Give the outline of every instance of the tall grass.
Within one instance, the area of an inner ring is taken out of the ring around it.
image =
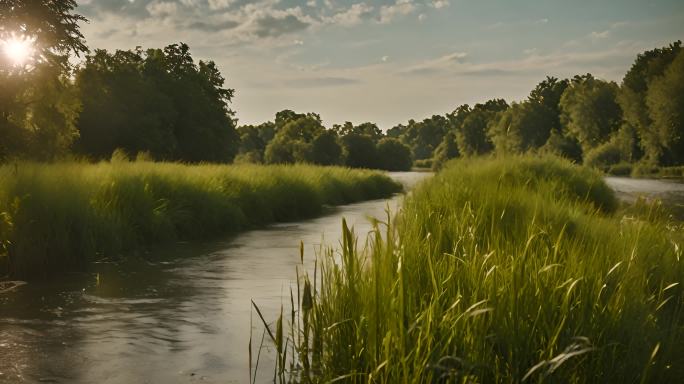
[[[0,166],[0,262],[13,276],[21,278],[37,277],[61,271],[84,268],[88,262],[157,243],[180,239],[193,239],[242,230],[272,222],[293,220],[319,214],[326,205],[343,204],[361,200],[385,197],[401,189],[399,185],[381,173],[335,167],[242,165],[238,166],[206,165],[119,161],[95,164],[65,163],[48,165],[28,163]]]
[[[597,172],[554,158],[511,157],[451,162],[446,169],[417,188],[406,200],[402,211],[395,220],[379,223],[363,248],[358,247],[353,232],[343,224],[342,250],[321,255],[310,308],[291,321],[299,356],[291,363],[290,378],[300,382],[400,383],[446,382],[489,383],[493,382],[606,383],[671,383],[684,381],[684,309],[682,248],[684,237],[681,223],[673,223],[654,205],[642,205],[624,210],[619,209],[613,194]]]

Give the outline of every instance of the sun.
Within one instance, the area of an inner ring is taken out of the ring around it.
[[[6,57],[15,66],[21,66],[27,63],[31,58],[34,53],[34,43],[35,39],[24,37],[13,36],[4,40],[0,40],[0,46],[2,47],[2,51]]]

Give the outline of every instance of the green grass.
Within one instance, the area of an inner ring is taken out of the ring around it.
[[[633,168],[631,174],[632,177],[639,177],[662,178],[677,178],[679,179],[684,178],[684,166],[674,166],[666,167],[654,166],[650,166],[647,164],[636,164]]]
[[[295,166],[219,165],[184,165],[171,163],[135,162],[120,162],[92,164],[78,163],[38,164],[24,163],[0,166],[0,268],[18,278],[35,278],[65,271],[84,269],[93,260],[116,257],[122,253],[169,241],[204,238],[238,231],[273,222],[294,220],[320,214],[326,205],[335,205],[388,196],[402,188],[382,173],[337,167]]]
[[[357,247],[354,233],[344,225],[341,251],[324,250],[315,275],[302,278],[302,284],[317,287],[308,303],[292,315],[290,337],[284,344],[293,347],[297,356],[290,364],[291,379],[302,382],[403,383],[445,382],[490,383],[544,382],[553,383],[671,383],[684,381],[684,299],[683,227],[671,221],[654,205],[642,205],[620,210],[613,192],[604,183],[600,173],[556,158],[511,157],[454,161],[436,176],[420,185],[406,200],[402,212],[393,220],[379,223],[364,247]],[[279,360],[280,370],[287,365]]]

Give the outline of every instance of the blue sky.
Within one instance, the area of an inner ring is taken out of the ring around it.
[[[314,0],[79,0],[79,11],[91,20],[82,28],[90,46],[109,49],[162,46],[181,41],[188,43],[196,58],[214,60],[236,93],[233,106],[241,123],[257,123],[272,119],[277,111],[287,108],[302,112],[319,112],[326,124],[373,121],[384,129],[412,118],[419,119],[452,111],[459,105],[500,97],[513,101],[523,99],[532,87],[547,76],[568,77],[589,72],[599,77],[619,82],[638,53],[684,38],[684,0],[569,1],[495,0],[394,0],[372,1]]]

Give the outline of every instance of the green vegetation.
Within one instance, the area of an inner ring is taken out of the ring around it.
[[[335,124],[327,129],[316,112],[300,113],[286,109],[276,113],[274,120],[255,125],[239,125],[231,106],[234,93],[212,61],[195,62],[186,43],[173,44],[161,49],[118,50],[112,53],[97,48],[90,54],[78,26],[86,19],[75,13],[76,1],[41,0],[28,3],[14,0],[0,4],[0,14],[5,28],[0,31],[0,40],[20,30],[29,38],[35,38],[40,59],[17,67],[0,62],[0,162],[18,159],[55,160],[74,156],[96,161],[109,158],[117,148],[131,154],[146,152],[151,159],[164,161],[285,164],[306,163],[392,170],[409,170],[411,166],[440,168],[449,159],[494,153],[502,155],[530,153],[554,154],[601,169],[626,173],[627,163],[641,167],[680,166],[684,164],[684,57],[680,41],[639,54],[620,84],[585,74],[566,79],[548,77],[537,84],[526,99],[510,103],[500,98],[454,108],[453,112],[396,125],[385,132],[372,122]],[[75,66],[69,57],[85,54],[85,61]]]
[[[303,165],[279,166],[263,166],[187,165],[164,163],[116,161],[95,164],[65,163],[46,165],[28,163],[0,166],[0,267],[4,264],[13,277],[29,278],[70,270],[86,268],[88,262],[105,258],[115,258],[122,252],[176,239],[195,239],[238,231],[277,221],[288,221],[320,214],[325,205],[334,205],[389,196],[402,188],[386,176],[376,172],[335,167],[319,167]]]
[[[286,355],[298,363],[289,367],[295,381],[379,383],[450,382],[679,382],[684,375],[684,264],[682,260],[683,229],[656,206],[641,202],[630,208],[619,208],[615,197],[598,172],[554,157],[535,158],[530,156],[452,161],[438,174],[421,185],[409,196],[396,220],[378,223],[363,249],[357,248],[354,233],[343,224],[342,252],[325,251],[313,279],[303,277],[299,312],[292,314],[291,340],[285,341],[282,316],[278,322],[279,370],[285,378],[284,344],[294,349]]]

